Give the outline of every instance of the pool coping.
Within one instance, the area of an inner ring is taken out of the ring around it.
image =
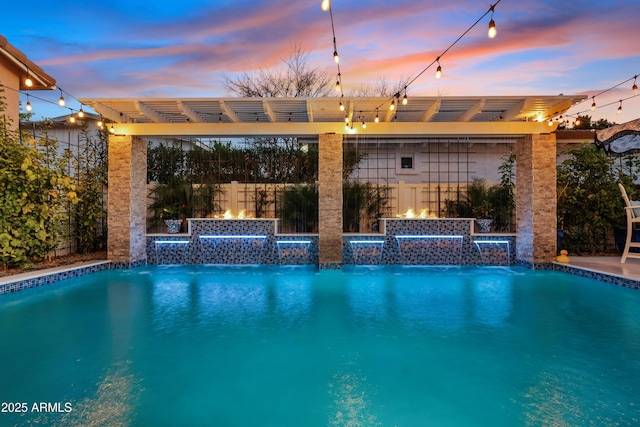
[[[640,290],[640,280],[627,277],[624,275],[611,272],[603,272],[591,267],[575,265],[568,263],[553,262],[552,265],[553,270],[575,275],[582,277],[589,278],[608,283],[637,290]]]
[[[52,283],[67,279],[114,268],[122,268],[121,263],[114,263],[108,260],[98,260],[39,270],[0,277],[0,295],[11,293]],[[599,281],[633,289],[640,290],[640,279],[633,279],[620,274],[599,271],[594,268],[556,262],[552,262],[543,268],[587,278],[591,278]]]
[[[8,276],[0,277],[0,295],[20,291],[24,289],[32,288],[47,284],[56,282],[70,278],[77,277],[112,268],[112,262],[108,260],[98,260],[96,261],[90,261],[46,269],[31,271]]]

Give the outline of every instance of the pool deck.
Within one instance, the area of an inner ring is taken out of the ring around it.
[[[578,268],[605,274],[613,275],[628,279],[640,281],[640,259],[627,259],[625,263],[620,263],[621,256],[597,257],[591,257],[585,256],[579,257],[576,256],[570,257],[570,261],[569,265]]]
[[[569,263],[553,263],[554,269],[581,276],[594,278],[602,281],[640,290],[640,259],[627,259],[626,263],[620,263],[620,256],[572,256]],[[111,262],[106,260],[77,263],[72,265],[34,271],[8,276],[0,277],[0,294],[14,292],[25,288],[29,288],[102,270],[112,268]]]

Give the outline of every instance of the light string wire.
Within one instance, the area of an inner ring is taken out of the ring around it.
[[[639,73],[609,88],[602,91],[595,95],[590,96],[572,106],[571,108],[574,108],[586,102],[590,101],[595,102],[595,98],[613,90],[633,80],[634,82],[634,86],[636,88],[635,83],[640,75]],[[596,105],[595,110],[596,110],[620,103],[620,104],[625,101],[639,97],[640,93],[633,93],[632,95],[601,105]],[[565,113],[564,116],[577,118],[581,115],[594,111],[594,109],[589,109],[587,110],[579,111],[575,113]],[[548,120],[555,120],[556,116],[551,116]],[[637,87],[635,90],[637,91]]]
[[[348,113],[344,104],[344,88],[342,79],[342,75],[339,62],[340,58],[338,53],[336,37],[334,17],[333,16],[332,6],[330,0],[325,0],[328,4],[327,10],[329,13],[331,24],[332,34],[333,38],[334,58],[334,62],[336,63],[337,71],[337,80],[336,85],[339,89],[340,93],[340,110],[345,112],[345,124],[348,128],[350,121],[351,123],[351,128],[353,125],[353,120],[349,120]]]
[[[58,91],[63,94],[74,100],[79,104],[80,104],[80,108],[78,109],[73,108],[66,105],[66,100],[64,106],[60,105],[59,102],[54,101],[47,99],[34,95],[30,92],[24,91],[7,86],[0,82],[0,86],[1,88],[10,90],[26,96],[27,100],[34,99],[46,103],[57,106],[57,107],[69,110],[71,115],[79,113],[82,110],[86,115],[87,111],[83,107],[91,108],[86,105],[82,103],[79,99],[70,93],[61,88],[56,86],[56,89],[51,91]],[[27,112],[33,114],[30,110]],[[99,120],[104,121],[102,118]]]
[[[489,7],[489,9],[479,18],[465,31],[426,67],[421,71],[414,77],[404,86],[404,91],[419,78],[435,64],[439,62],[446,53],[447,53],[463,38],[489,14],[494,12],[495,7],[501,2],[501,0],[497,0],[497,2]],[[389,99],[399,98],[400,92],[399,92]],[[376,107],[379,108],[386,103],[386,102]]]
[[[502,0],[497,0],[495,4],[491,5],[487,11],[479,18],[465,31],[426,67],[405,84],[404,89],[406,98],[406,89],[412,84],[434,65],[440,61],[445,54],[446,54],[479,23],[490,13],[493,14],[495,8]],[[334,53],[337,53],[337,47],[335,33],[335,27],[331,4],[329,1],[328,8],[330,16],[332,29],[333,39]],[[342,78],[340,70],[339,63],[337,63],[338,69],[338,82],[340,85],[341,96],[340,101],[341,108],[343,106],[344,92],[342,82]],[[399,99],[400,95],[400,91],[399,91],[375,108],[376,112],[383,106],[389,102],[395,102],[394,99]],[[372,113],[375,111],[371,110],[370,111],[366,111],[366,113]]]

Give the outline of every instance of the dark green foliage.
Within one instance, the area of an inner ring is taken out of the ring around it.
[[[500,183],[492,188],[490,194],[490,202],[493,206],[494,212],[494,222],[493,226],[496,231],[510,231],[513,215],[515,208],[515,197],[514,193],[515,187],[515,165],[516,159],[515,154],[511,154],[502,158],[503,161],[497,170],[500,172]]]
[[[161,227],[164,220],[171,219],[180,219],[208,216],[219,208],[215,202],[215,197],[221,191],[212,167],[215,153],[197,146],[188,151],[184,150],[180,142],[175,142],[170,145],[162,144],[148,149],[148,179],[157,182],[151,189],[149,197],[153,200],[149,207],[151,215],[148,219],[148,229],[152,230]]]
[[[622,167],[616,167],[615,160],[591,144],[583,144],[579,148],[568,151],[568,157],[557,169],[557,205],[558,227],[564,231],[563,248],[575,254],[588,253],[592,254],[613,249],[607,236],[612,232],[613,228],[626,226],[624,205],[618,185],[619,179],[630,184],[635,179],[633,170],[638,170],[630,164],[626,174]]]
[[[443,213],[445,217],[474,218],[488,218],[493,219],[493,230],[501,232],[510,231],[515,205],[514,191],[515,187],[515,155],[511,154],[502,158],[502,162],[498,169],[500,173],[500,184],[491,185],[485,178],[473,178],[471,183],[467,186],[466,193],[459,190],[455,199],[445,200],[445,209]]]
[[[92,138],[88,135],[86,124],[83,126],[81,150],[74,162],[78,170],[77,179],[79,183],[77,190],[79,201],[73,208],[73,215],[75,219],[77,242],[77,249],[79,253],[85,253],[97,251],[106,247],[107,229],[107,214],[104,196],[106,187],[108,183],[108,150],[108,134],[106,130],[98,130],[98,139]]]
[[[318,187],[314,184],[296,184],[294,185],[285,187],[278,195],[276,214],[282,221],[282,232],[318,232]]]
[[[388,200],[386,187],[375,186],[370,183],[345,182],[343,186],[343,232],[360,232],[363,225],[367,231],[377,228],[377,218],[385,216],[387,208],[387,202]]]
[[[12,130],[3,113],[5,109],[4,99],[0,96],[0,184],[0,263],[5,267],[25,267],[46,257],[52,249],[56,248],[61,231],[60,223],[63,218],[64,207],[68,204],[75,204],[79,201],[75,185],[68,177],[60,173],[60,164],[56,158],[57,148],[54,142],[46,136],[38,141],[31,139],[25,142],[20,139],[18,132]],[[43,149],[38,151],[36,144],[40,145]]]

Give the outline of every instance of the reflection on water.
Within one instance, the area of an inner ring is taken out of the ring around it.
[[[131,425],[139,397],[144,391],[141,385],[141,381],[129,370],[130,360],[113,365],[104,377],[97,385],[97,389],[93,396],[87,397],[81,401],[74,404],[73,411],[63,416],[59,425],[63,427],[90,427],[113,426],[126,426]]]
[[[457,426],[570,425],[632,425],[640,422],[640,293],[557,273],[525,272],[520,269],[410,267],[390,269],[356,268],[352,271],[329,272],[291,268],[199,268],[144,268],[95,274],[95,282],[34,291],[35,298],[9,295],[0,300],[0,342],[12,344],[3,347],[0,386],[8,399],[70,401],[75,411],[67,414],[0,414],[0,425],[48,425],[73,426],[222,425],[245,426],[266,425],[342,426],[445,425]]]
[[[371,388],[367,383],[367,379],[357,367],[355,361],[351,360],[345,364],[344,369],[337,372],[332,376],[332,381],[328,384],[328,389],[334,406],[331,410],[331,415],[329,419],[329,425],[333,426],[350,427],[354,427],[369,426],[373,427],[382,425],[378,420],[372,409],[369,395]]]
[[[479,322],[488,326],[498,327],[502,327],[513,309],[512,304],[512,277],[480,276],[475,279],[472,290],[473,296],[473,312],[475,319]]]

